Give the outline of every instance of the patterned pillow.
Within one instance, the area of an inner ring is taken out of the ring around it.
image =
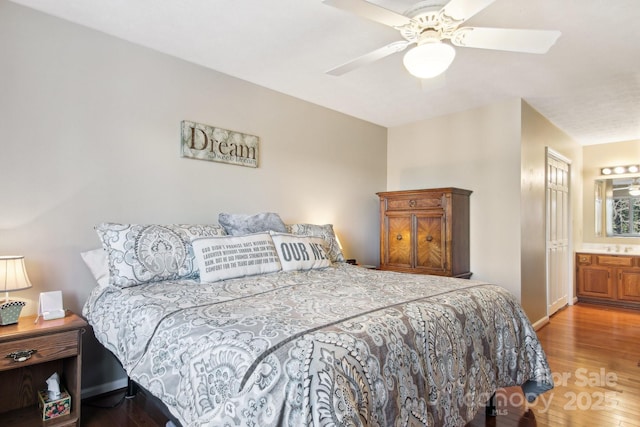
[[[227,279],[274,272],[281,270],[281,265],[271,237],[269,233],[258,233],[241,236],[232,236],[194,239],[192,243],[195,256],[200,272],[200,282],[214,282]]]
[[[326,243],[328,247],[328,252],[331,262],[345,262],[345,259],[333,229],[332,224],[319,225],[311,224],[288,224],[286,227],[288,233],[298,235],[318,237],[322,238]]]
[[[281,263],[283,271],[304,270],[326,268],[332,264],[327,253],[326,247],[326,243],[322,238],[318,237],[298,236],[290,234],[274,233],[272,231],[271,235]]]
[[[151,282],[181,279],[197,279],[199,274],[195,261],[191,244],[193,238],[225,235],[224,229],[218,225],[205,225],[175,224],[167,225],[103,223],[95,227],[108,257],[110,284],[120,287],[128,287]]]
[[[286,232],[285,224],[277,213],[259,213],[254,215],[238,214],[220,213],[218,220],[225,230],[228,235],[237,236],[248,234],[271,231],[282,232]]]

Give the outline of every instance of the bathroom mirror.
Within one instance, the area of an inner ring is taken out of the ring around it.
[[[640,237],[640,175],[628,175],[627,176],[595,180],[595,235],[602,237]]]

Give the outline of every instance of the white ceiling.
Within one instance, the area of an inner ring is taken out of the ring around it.
[[[457,56],[443,79],[425,84],[408,74],[402,64],[402,54],[395,54],[377,62],[338,77],[327,75],[325,71],[401,38],[396,30],[324,4],[319,0],[12,0],[12,1],[280,92],[387,127],[392,127],[424,119],[473,108],[511,97],[521,97],[582,145],[640,139],[640,0],[498,0],[463,24],[473,26],[559,30],[563,34],[547,54],[538,55],[456,47]],[[417,1],[410,0],[371,0],[377,4],[402,13]]]

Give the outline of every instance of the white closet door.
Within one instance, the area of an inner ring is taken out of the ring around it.
[[[546,235],[547,295],[548,312],[549,316],[568,303],[568,296],[571,283],[571,257],[569,244],[570,238],[570,161],[558,154],[547,148],[546,173]]]

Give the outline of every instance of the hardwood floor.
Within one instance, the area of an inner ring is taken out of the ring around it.
[[[640,312],[593,305],[579,304],[560,311],[552,317],[550,323],[537,332],[553,373],[555,385],[554,389],[542,395],[531,405],[526,404],[519,388],[511,388],[497,392],[498,409],[503,414],[494,420],[488,420],[480,413],[467,427],[493,426],[546,427],[569,426],[605,426],[640,427]]]
[[[467,427],[528,427],[599,426],[640,427],[640,312],[593,305],[579,304],[560,311],[538,333],[554,375],[555,388],[541,396],[532,404],[527,403],[518,387],[501,390],[497,393],[498,417],[485,417],[483,409]],[[88,405],[110,405],[119,400],[125,392],[121,392],[84,402],[82,410],[82,427],[164,427],[168,419],[141,392],[132,399],[125,399],[114,409],[103,409]]]
[[[139,391],[133,398],[125,399],[125,390],[120,390],[107,395],[83,401],[81,427],[165,427],[168,418],[147,398],[145,392]]]

